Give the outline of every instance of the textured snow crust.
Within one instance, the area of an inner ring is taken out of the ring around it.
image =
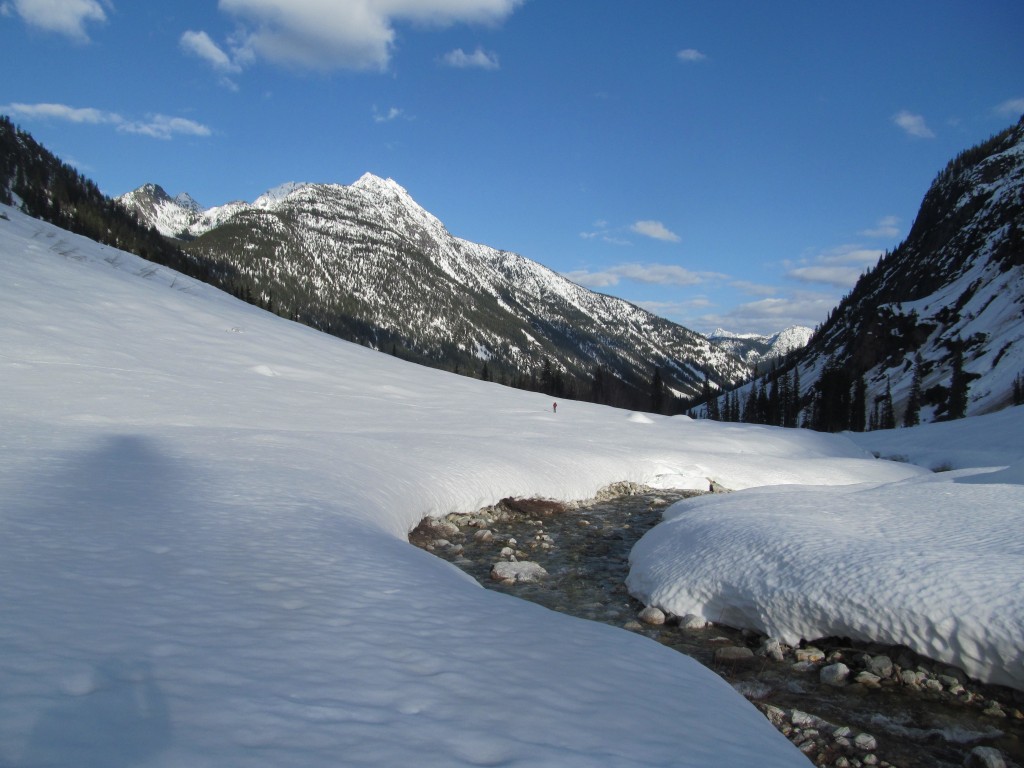
[[[807,761],[747,702],[714,674],[682,655],[626,631],[573,619],[480,588],[455,568],[407,544],[406,533],[424,516],[474,509],[510,495],[584,499],[615,480],[706,489],[710,478],[732,489],[782,483],[896,482],[924,474],[912,465],[876,460],[846,437],[650,416],[631,420],[629,412],[565,401],[554,415],[548,398],[417,367],[269,315],[180,275],[5,209],[0,222],[0,500],[0,765],[240,766],[545,765],[799,766]]]

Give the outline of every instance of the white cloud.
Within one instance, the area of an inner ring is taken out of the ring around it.
[[[394,23],[403,21],[442,27],[460,23],[498,23],[526,0],[350,0],[344,3],[333,0],[220,0],[219,8],[237,17],[245,26],[244,30],[233,42],[232,60],[241,63],[259,58],[299,68],[326,71],[335,69],[382,70],[388,65],[395,39]]]
[[[748,281],[739,280],[730,282],[730,286],[750,296],[772,296],[776,294],[778,290],[775,286],[766,285],[755,283]]]
[[[584,239],[599,239],[604,242],[614,245],[623,246],[629,246],[633,244],[630,241],[620,237],[615,236],[610,230],[604,229],[600,230],[580,233],[580,237]]]
[[[206,126],[187,118],[173,117],[160,114],[150,115],[146,121],[128,121],[118,125],[118,130],[129,133],[144,135],[165,140],[169,139],[176,135],[207,136],[211,135],[211,130]]]
[[[923,116],[904,110],[893,116],[892,121],[909,135],[918,138],[934,138],[935,134],[927,125]]]
[[[695,285],[715,279],[727,279],[727,276],[711,272],[694,272],[678,265],[625,263],[599,271],[582,270],[566,273],[565,276],[572,281],[591,288],[604,288],[618,285],[623,279],[643,283],[670,286],[688,286]]]
[[[460,48],[449,52],[442,57],[443,64],[456,68],[475,68],[489,70],[495,70],[499,68],[499,61],[496,54],[484,51],[478,47],[473,53],[467,54]]]
[[[707,314],[695,319],[694,326],[710,331],[717,327],[727,328],[734,332],[745,333],[773,334],[791,326],[797,325],[813,328],[825,320],[829,312],[839,302],[835,295],[806,291],[797,291],[788,296],[767,298],[737,306],[724,313]]]
[[[75,123],[98,124],[117,124],[123,122],[121,116],[114,113],[106,112],[93,108],[76,108],[61,104],[51,103],[26,104],[22,103],[11,103],[0,108],[3,111],[11,115],[16,115],[29,119],[56,119]]]
[[[380,123],[390,122],[399,118],[405,116],[402,109],[395,107],[391,107],[385,112],[380,112],[375,105],[373,108],[373,118],[375,122]]]
[[[995,109],[996,113],[1002,116],[1017,117],[1024,113],[1024,98],[1014,98],[1003,102]]]
[[[630,228],[635,233],[651,238],[668,242],[680,242],[680,237],[666,228],[660,221],[648,220],[642,220],[634,223]]]
[[[874,249],[869,249],[856,245],[843,245],[817,256],[810,260],[803,260],[799,265],[793,266],[786,273],[787,277],[803,282],[824,284],[845,289],[852,288],[866,269],[875,265],[884,252]]]
[[[111,125],[121,132],[148,136],[165,140],[177,135],[208,136],[212,133],[208,127],[190,119],[157,114],[149,116],[144,121],[129,120],[116,113],[103,111],[93,108],[79,108],[61,104],[49,103],[29,104],[14,103],[0,106],[0,111],[30,119],[53,119],[82,124]]]
[[[677,53],[677,57],[682,61],[687,62],[699,62],[704,60],[708,57],[703,53],[696,49],[689,48],[681,50]]]
[[[179,41],[182,49],[206,61],[216,70],[223,73],[237,73],[241,72],[241,66],[236,62],[203,31],[194,31],[190,30],[183,33]]]
[[[864,237],[877,238],[885,238],[890,239],[898,237],[901,233],[900,224],[900,219],[895,216],[887,216],[878,220],[877,224],[872,228],[863,230],[859,233]]]
[[[88,22],[105,22],[107,17],[103,7],[106,2],[102,3],[97,0],[13,0],[13,8],[25,23],[44,30],[64,35],[76,41],[87,42],[89,38],[85,28]],[[5,4],[5,15],[11,5]]]

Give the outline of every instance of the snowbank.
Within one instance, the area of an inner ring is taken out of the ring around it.
[[[965,468],[1002,467],[1024,460],[1024,406],[1016,406],[995,413],[953,421],[925,424],[909,429],[904,428],[860,433],[848,433],[848,437],[858,445],[880,457],[911,462],[936,471]]]
[[[204,766],[558,765],[797,766],[807,761],[728,685],[688,658],[631,633],[566,617],[480,588],[456,569],[410,546],[404,536],[424,515],[476,508],[512,494],[584,499],[613,480],[705,488],[710,478],[732,489],[782,483],[893,482],[921,475],[917,467],[874,460],[846,437],[662,418],[633,421],[622,411],[566,401],[553,415],[549,399],[416,367],[276,318],[183,277],[6,210],[0,234],[0,666],[0,764]]]
[[[665,522],[648,533],[633,549],[628,587],[638,598],[676,614],[693,613],[731,625],[753,628],[791,644],[833,635],[905,645],[934,659],[948,662],[983,680],[1024,689],[1024,541],[1024,472],[1020,460],[1003,470],[961,470],[879,485],[761,489],[682,502],[666,511]],[[898,447],[904,457],[931,462],[940,451],[954,463],[1006,464],[1021,454],[1022,408],[998,418],[994,415],[948,424],[854,437],[859,443]]]

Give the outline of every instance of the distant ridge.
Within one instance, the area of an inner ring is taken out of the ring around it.
[[[620,299],[592,292],[524,257],[454,237],[397,182],[367,173],[351,185],[290,183],[268,191],[251,204],[238,202],[203,210],[181,205],[150,183],[118,199],[121,203],[169,237],[178,238],[189,252],[237,270],[240,277],[236,292],[314,327],[420,362],[568,397],[579,397],[621,406],[671,411],[675,400],[699,395],[706,377],[716,388],[737,384],[749,375],[748,366],[704,337]]]

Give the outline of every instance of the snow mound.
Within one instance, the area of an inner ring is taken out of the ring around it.
[[[1024,578],[1024,539],[1007,533],[1024,530],[1024,486],[988,483],[992,475],[966,470],[877,485],[759,489],[680,502],[666,512],[665,521],[647,534],[632,551],[628,588],[637,598],[678,615],[694,613],[716,622],[755,629],[789,644],[830,636],[905,645],[931,658],[952,664],[981,680],[1024,689],[1024,595],[1019,588]]]
[[[629,422],[641,424],[649,424],[653,423],[652,419],[645,414],[637,412],[633,412],[626,418]]]

